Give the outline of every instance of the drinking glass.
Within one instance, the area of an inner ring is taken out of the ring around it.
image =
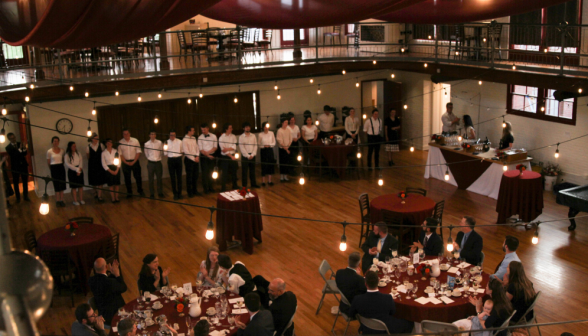
[[[439,253],[438,255],[438,259],[439,263],[441,263],[444,257],[444,254],[443,253]]]
[[[413,294],[412,297],[415,298],[417,297],[416,293],[418,289],[418,285],[416,282],[413,286],[412,290]]]
[[[386,256],[385,259],[385,263],[389,265],[390,265],[390,258],[391,260],[390,256]]]
[[[476,266],[478,266],[479,274],[482,274],[483,272],[483,263],[481,262]]]
[[[396,265],[395,271],[395,275],[397,279],[396,283],[397,285],[400,284],[400,268],[397,266]]]
[[[477,281],[474,281],[473,284],[474,291],[473,296],[476,297],[477,297],[477,293],[478,295],[477,291],[479,287],[479,285]]]
[[[143,309],[144,307],[141,303],[143,298],[141,297],[143,296],[139,296],[137,299],[137,309]]]
[[[463,288],[464,290],[464,297],[469,297],[469,290],[470,286],[468,281],[465,281],[464,284]]]
[[[419,257],[420,260],[422,261],[425,257],[424,249],[418,249]]]
[[[404,286],[406,286],[407,297],[406,298],[407,300],[411,298],[410,291],[411,293],[411,291],[414,287],[415,286],[411,283],[408,284]]]
[[[146,306],[148,306],[151,300],[151,293],[149,291],[145,291],[143,297],[144,295],[144,299],[146,303]]]
[[[235,321],[234,316],[235,315],[231,314],[228,316],[228,320],[230,327],[231,331],[232,330],[234,329],[234,325],[233,325]]]
[[[192,328],[191,327],[191,319],[189,315],[186,316],[186,320],[185,323],[186,321],[187,331],[187,335],[190,335],[190,332]]]
[[[454,251],[454,257],[456,261],[455,262],[457,263],[460,257],[460,252],[458,251]]]
[[[404,277],[403,279],[403,283],[405,287],[407,287],[409,283],[409,279],[408,277]]]

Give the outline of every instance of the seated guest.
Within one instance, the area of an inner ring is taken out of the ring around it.
[[[137,326],[133,319],[129,318],[119,321],[119,322],[117,327],[119,336],[135,336],[137,331]]]
[[[494,306],[492,299],[487,299],[484,303],[483,308],[483,312],[473,316],[471,316],[466,319],[464,319],[453,322],[461,330],[479,330],[484,329],[481,324],[487,320],[491,313]],[[493,332],[491,331],[481,331],[479,332],[472,332],[472,335],[477,336],[492,336]]]
[[[388,233],[388,228],[385,222],[379,222],[375,224],[374,229],[363,244],[361,249],[364,251],[364,255],[362,259],[362,269],[364,273],[369,269],[373,262],[373,258],[376,258],[380,261],[385,261],[385,256],[392,256],[392,250],[398,250],[398,240]]]
[[[348,267],[337,271],[335,279],[337,287],[350,303],[352,302],[357,295],[366,293],[367,289],[365,285],[365,280],[361,275],[361,270],[359,266],[361,258],[359,252],[352,252],[348,258]],[[339,307],[340,311],[347,314],[349,310],[349,306],[341,301]]]
[[[532,303],[536,296],[536,293],[533,287],[533,283],[527,278],[522,263],[519,261],[510,261],[505,278],[505,282],[507,282],[506,296],[511,301],[513,308],[517,311],[511,320],[514,323],[518,322],[523,316]],[[533,319],[533,311],[530,311],[525,317],[527,322]]]
[[[502,248],[505,255],[501,263],[497,265],[496,269],[494,274],[490,275],[491,278],[495,278],[504,284],[504,276],[507,272],[508,266],[512,261],[521,261],[516,253],[519,243],[518,239],[513,236],[507,235],[503,244]]]
[[[406,320],[394,317],[395,311],[395,304],[391,295],[379,292],[378,287],[378,274],[372,271],[368,271],[365,278],[365,282],[367,289],[367,293],[356,296],[351,304],[349,311],[349,315],[354,317],[358,314],[366,318],[376,319],[381,321],[386,324],[389,332],[393,334],[400,333],[409,333],[413,331],[414,323]],[[381,334],[386,332],[373,330],[361,325],[359,330],[364,334]]]
[[[239,336],[273,336],[275,331],[273,321],[272,315],[269,311],[261,309],[261,304],[259,296],[257,293],[248,293],[244,298],[245,305],[249,313],[249,317],[250,321],[247,325],[239,320],[242,315],[236,315],[235,325],[239,328],[237,334]]]
[[[74,321],[72,325],[71,332],[72,336],[105,336],[104,327],[104,319],[102,316],[98,316],[89,304],[84,303],[77,306],[75,311],[76,321]]]
[[[206,320],[201,320],[197,322],[194,328],[194,336],[208,336],[209,334],[210,329],[210,325],[208,321]]]
[[[200,272],[204,281],[209,285],[213,285],[222,283],[222,275],[226,274],[226,272],[220,269],[218,263],[219,249],[215,246],[211,246],[208,250],[206,260],[203,260],[200,266]]]
[[[221,168],[221,191],[226,191],[225,186],[229,178],[232,183],[232,189],[238,189],[237,180],[238,161],[235,157],[237,146],[237,138],[232,132],[233,128],[230,123],[225,123],[223,129],[223,134],[219,138],[219,147],[221,150],[221,156],[220,160]]]
[[[276,278],[269,283],[268,291],[271,303],[268,309],[272,313],[274,328],[275,326],[276,335],[282,335],[283,332],[285,336],[290,336],[294,334],[294,324],[292,324],[288,330],[284,333],[285,328],[292,318],[293,317],[297,307],[297,297],[290,291],[286,291],[286,283],[281,278]]]
[[[125,302],[121,294],[127,291],[127,287],[120,273],[119,262],[115,259],[112,264],[107,264],[104,258],[97,258],[94,264],[94,271],[95,275],[89,279],[90,288],[94,296],[97,310],[101,313],[105,320],[106,324],[110,325],[112,319],[117,313],[118,309],[124,306]],[[107,276],[107,271],[111,273]]]
[[[218,265],[225,272],[221,278],[229,290],[243,297],[250,292],[257,290],[250,273],[242,262],[238,261],[233,265],[231,259],[228,255],[218,255]]]
[[[414,252],[418,249],[423,249],[426,256],[437,256],[443,252],[443,243],[440,237],[436,232],[436,229],[438,225],[438,221],[434,218],[429,218],[424,219],[426,220],[422,224],[423,229],[420,235],[419,240],[411,245],[411,252]]]
[[[464,258],[469,264],[477,265],[481,260],[481,254],[483,246],[483,239],[478,233],[474,231],[476,220],[472,217],[468,216],[464,216],[459,224],[461,230],[458,234],[453,244],[455,251],[459,251],[460,255],[460,258]]]
[[[171,271],[171,268],[166,268],[164,271],[159,265],[158,258],[156,254],[147,254],[143,259],[143,264],[139,276],[138,284],[140,293],[143,293],[144,291],[148,291],[152,293],[164,286],[168,286],[168,281],[167,277]]]
[[[493,303],[493,307],[489,316],[484,321],[480,321],[481,329],[494,328],[500,327],[513,312],[513,308],[511,303],[506,294],[501,282],[491,278],[487,285],[486,292],[492,299]],[[469,299],[470,303],[474,305],[479,316],[482,316],[483,312],[483,299],[481,298],[471,296]],[[496,335],[499,336],[507,336],[507,330],[503,330]],[[476,336],[480,336],[477,333]]]

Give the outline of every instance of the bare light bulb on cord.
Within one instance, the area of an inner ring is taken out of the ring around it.
[[[303,173],[300,174],[299,183],[300,185],[304,185],[305,183],[305,178]]]
[[[159,122],[159,120],[157,114],[154,118],[154,124],[158,124]]]
[[[384,182],[383,178],[381,173],[380,173],[378,181],[378,185],[381,186],[383,186]]]
[[[298,154],[297,159],[297,161],[302,161],[302,155],[300,154]]]
[[[536,230],[532,238],[532,244],[538,244],[539,241],[538,230]]]
[[[503,166],[503,171],[507,171],[508,169],[508,167],[505,163]]]
[[[453,250],[453,241],[450,235],[449,238],[448,237],[446,248],[448,252],[452,252]]]
[[[3,116],[7,115],[7,110],[5,105],[4,105],[1,112]]]
[[[119,166],[120,164],[120,160],[118,150],[115,154],[115,156],[113,160],[113,164],[116,166]]]
[[[216,180],[218,177],[218,168],[219,167],[215,166],[212,174],[212,178]]]
[[[345,234],[343,234],[341,238],[340,245],[339,247],[340,251],[346,251],[347,247],[347,239]]]
[[[207,230],[205,236],[207,240],[212,240],[214,237],[214,227],[212,221],[210,221],[207,226]]]
[[[166,141],[163,146],[163,150],[167,151],[168,149],[168,145],[167,141]]]
[[[45,190],[44,196],[43,194],[42,199],[42,201],[40,206],[39,211],[41,215],[46,215],[48,214],[50,209],[49,206],[49,197]]]
[[[2,128],[0,132],[0,143],[5,143],[6,139],[6,132],[4,128]]]
[[[446,171],[444,177],[445,181],[449,181],[450,177],[448,168],[446,168]]]

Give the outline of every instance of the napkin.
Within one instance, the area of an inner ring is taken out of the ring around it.
[[[241,302],[245,300],[244,299],[243,297],[241,297],[237,298],[229,299],[228,302],[231,303]]]
[[[440,300],[447,304],[449,304],[455,302],[451,299],[445,296],[440,297]]]
[[[232,314],[244,314],[248,313],[247,309],[233,309],[232,312]]]
[[[159,299],[160,298],[152,294],[150,294],[150,297],[151,301],[154,301]]]
[[[438,299],[433,297],[430,297],[428,298],[429,302],[430,302],[434,304],[438,304],[442,303],[442,301]]]
[[[461,268],[465,268],[470,266],[472,265],[466,262],[463,262],[461,263],[456,267]]]
[[[228,330],[224,330],[216,331],[218,330],[214,330],[208,334],[211,336],[223,336],[228,334],[229,332]]]
[[[406,287],[404,285],[400,285],[397,287],[397,291],[399,292],[406,293],[407,291]]]
[[[419,298],[414,300],[414,301],[424,305],[425,304],[429,303],[430,298],[421,297]]]
[[[235,304],[232,306],[236,309],[240,309],[240,306],[237,306],[237,304]]]
[[[478,287],[477,293],[482,293],[482,295],[485,291],[485,289],[479,288]],[[471,292],[475,292],[474,288],[472,287],[470,287],[469,291]]]
[[[449,268],[447,272],[450,273],[455,273],[459,270],[458,269],[457,267],[453,267]]]
[[[117,327],[113,327],[111,328],[112,332],[117,332]]]
[[[399,258],[406,261],[409,261],[411,259],[405,256],[403,256]]]
[[[377,266],[382,267],[386,266],[386,263],[382,261],[379,261],[377,264]]]

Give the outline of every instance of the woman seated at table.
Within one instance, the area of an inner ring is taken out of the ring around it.
[[[517,311],[511,320],[511,322],[515,323],[519,321],[533,302],[536,296],[536,293],[533,287],[533,284],[526,276],[522,263],[517,261],[511,261],[508,266],[505,278],[506,296],[511,301],[513,308]],[[531,311],[525,317],[528,322],[533,318],[533,311]]]
[[[207,256],[206,260],[203,260],[200,266],[200,273],[202,278],[205,282],[205,284],[213,286],[214,285],[222,283],[222,277],[226,272],[219,268],[218,262],[219,250],[217,246],[211,246],[207,252]]]
[[[310,161],[309,152],[310,154],[309,148],[310,144],[316,140],[318,136],[318,128],[313,123],[311,115],[305,118],[304,124],[301,129],[301,137],[302,141],[301,141],[303,148],[303,154],[305,159],[308,164]]]
[[[359,118],[355,116],[356,113],[354,108],[349,109],[349,115],[345,120],[345,125],[346,137],[348,138],[352,138],[354,143],[358,143],[359,141],[359,137],[358,135],[361,123]]]
[[[158,258],[156,254],[147,254],[143,259],[143,264],[139,276],[138,285],[140,293],[143,293],[144,291],[148,291],[152,293],[164,286],[168,286],[168,276],[172,269],[168,268],[164,270],[159,266]]]
[[[463,118],[465,129],[465,138],[470,140],[478,138],[476,136],[476,131],[475,131],[471,117],[468,115],[464,115]]]
[[[506,127],[503,128],[502,137],[499,144],[498,153],[512,149],[514,142],[514,136],[512,130],[512,125],[509,121],[505,122]]]

